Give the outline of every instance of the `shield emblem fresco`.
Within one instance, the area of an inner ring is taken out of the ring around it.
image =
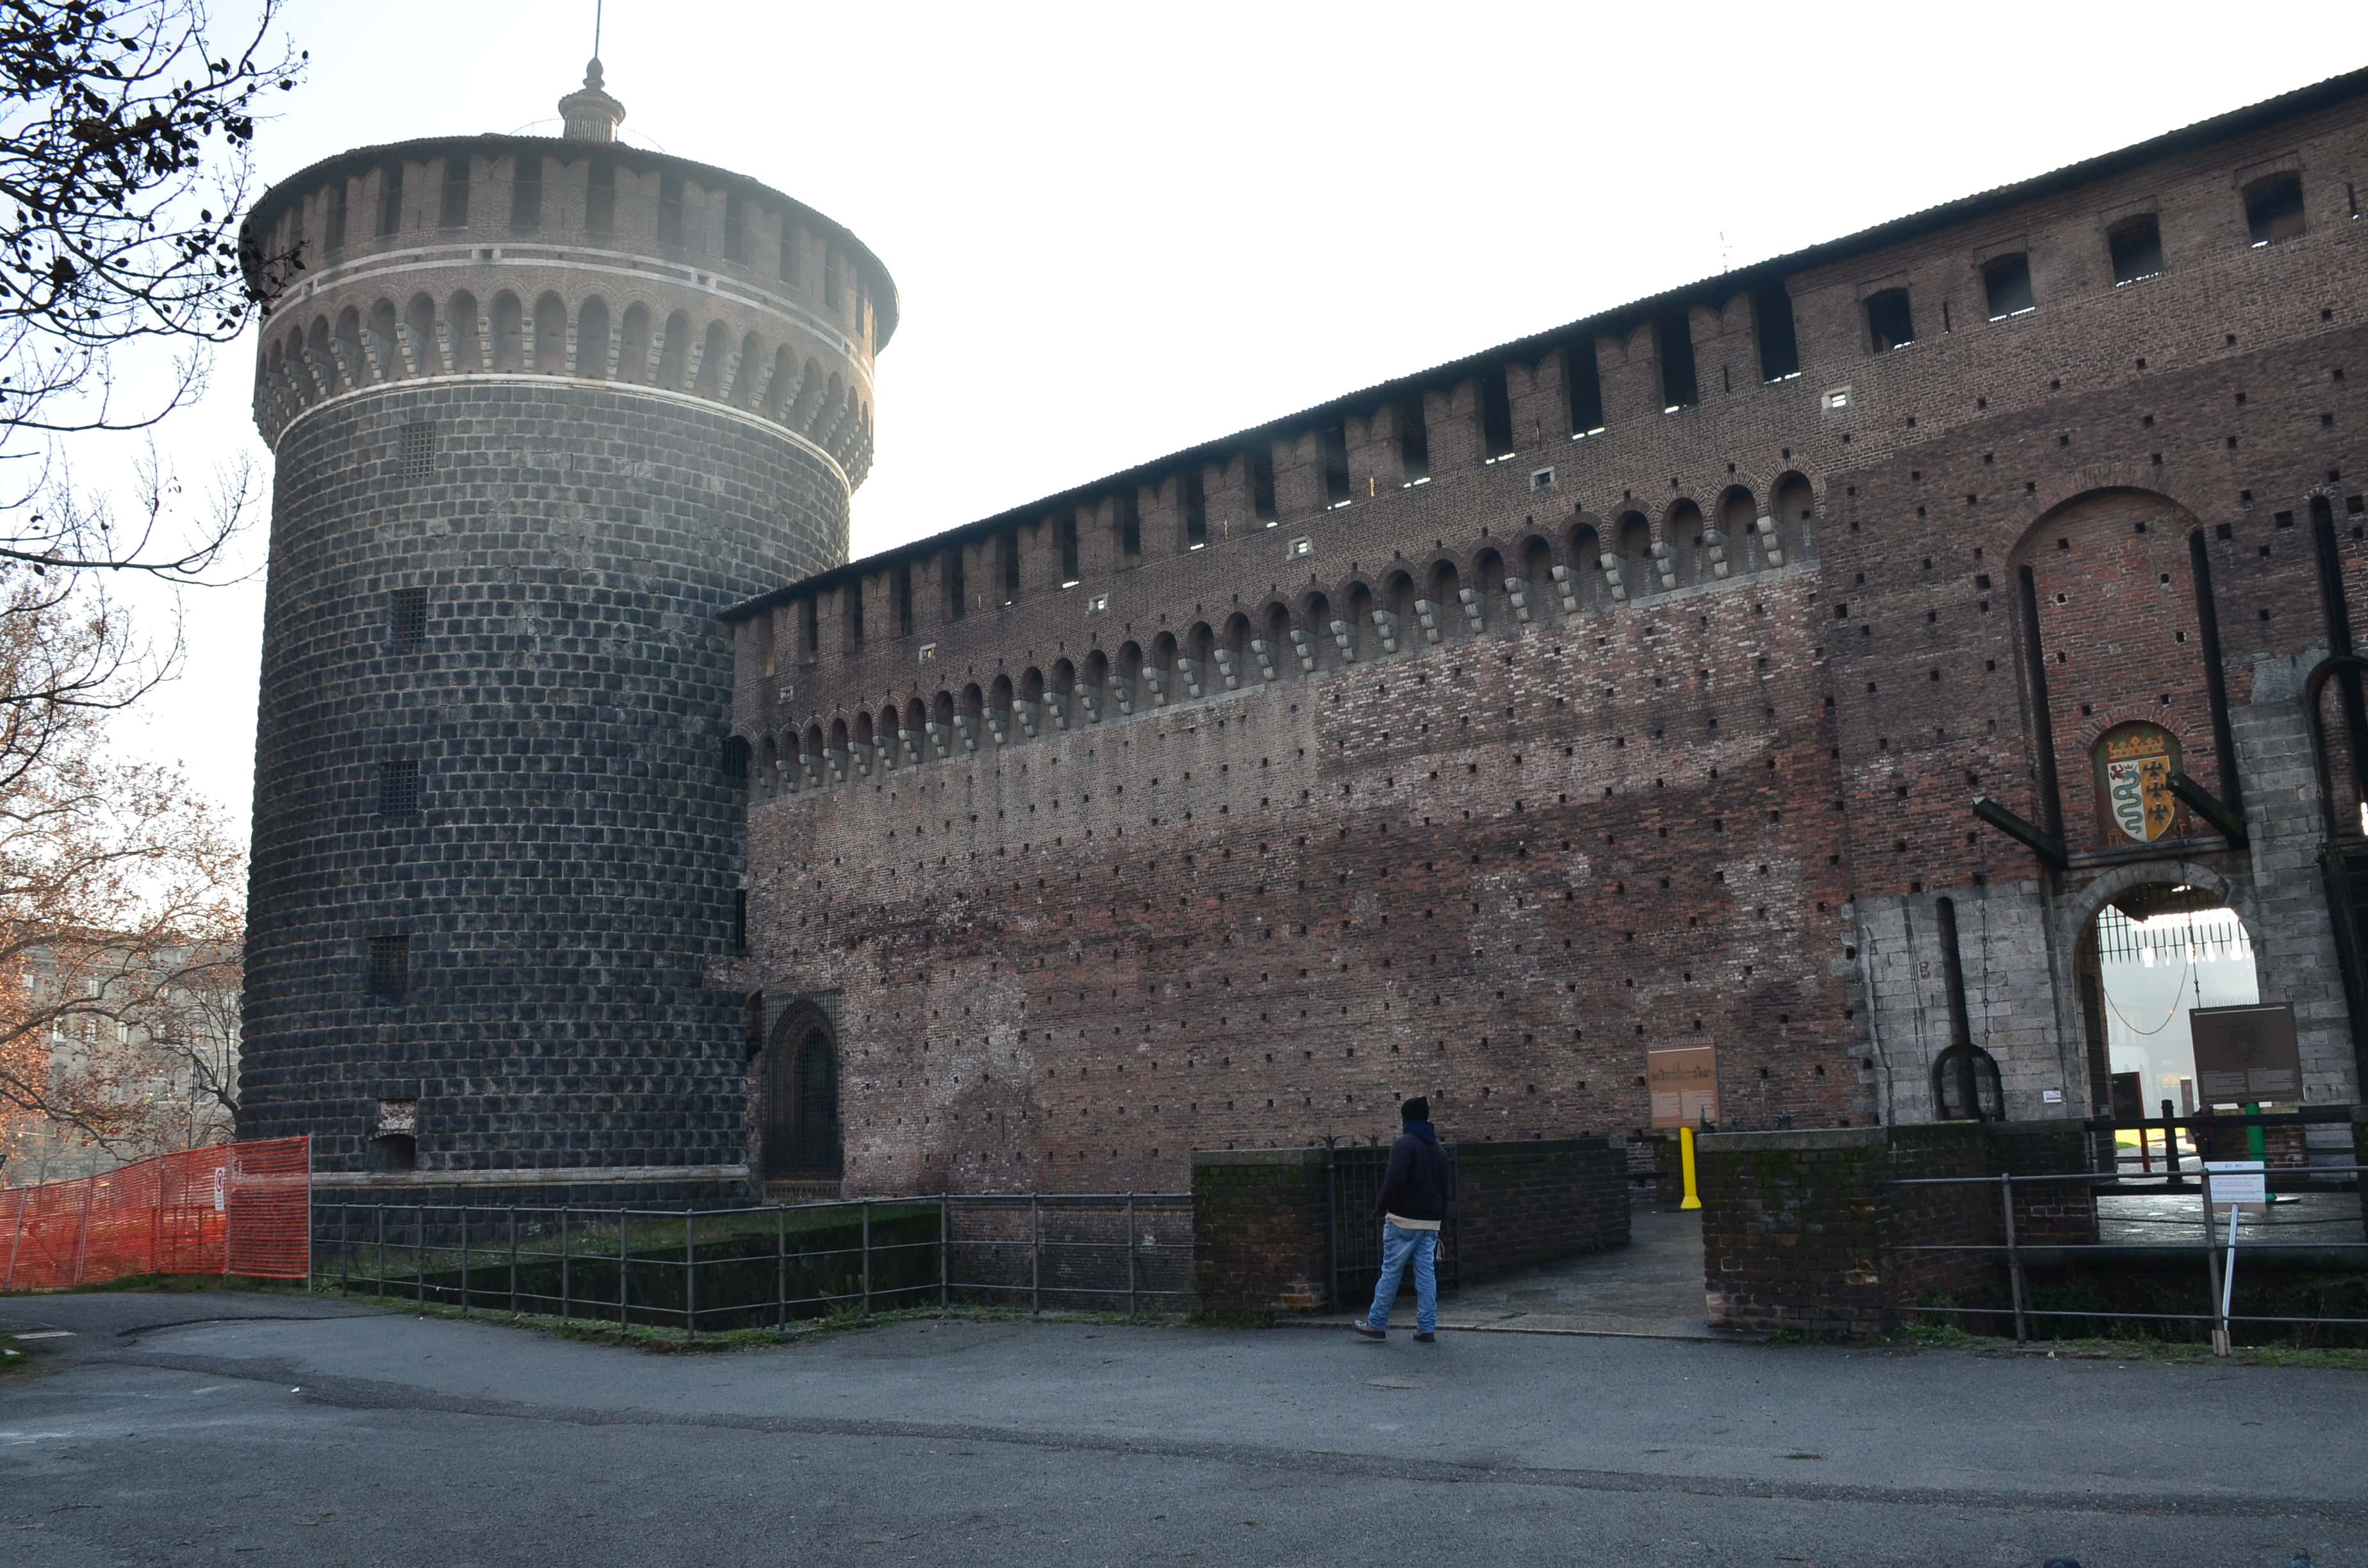
[[[2118,725],[2099,738],[2093,751],[2100,808],[2109,830],[2138,844],[2149,843],[2168,834],[2176,817],[2179,803],[2168,786],[2170,775],[2181,767],[2178,737],[2160,725],[2141,722]]]

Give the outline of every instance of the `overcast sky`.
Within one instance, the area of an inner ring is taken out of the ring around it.
[[[1586,6],[1199,1],[1191,6],[609,0],[602,57],[631,141],[743,171],[820,209],[861,234],[898,279],[903,319],[879,366],[877,463],[854,508],[854,551],[864,555],[1333,396],[1686,281],[2114,148],[2368,62],[2368,5],[1990,4],[1980,6]],[[578,81],[590,44],[593,0],[292,0],[284,25],[313,63],[258,138],[262,178],[272,181],[346,147],[432,134],[556,129],[555,100]],[[182,597],[190,645],[182,678],[124,725],[127,746],[184,762],[196,788],[241,809],[249,802],[265,538],[259,527],[243,548],[247,585]],[[192,480],[238,449],[269,462],[248,416],[252,340],[224,351],[209,400],[165,427],[164,445]],[[212,0],[224,20],[253,13],[252,0]],[[109,455],[93,448],[79,466],[99,475]],[[142,602],[152,626],[172,607]]]

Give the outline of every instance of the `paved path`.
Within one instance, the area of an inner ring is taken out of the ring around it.
[[[1641,1198],[1633,1211],[1630,1244],[1479,1282],[1441,1295],[1440,1325],[1461,1330],[1708,1339],[1713,1337],[1705,1315],[1704,1276],[1700,1212],[1660,1208]],[[1393,1324],[1412,1326],[1415,1308],[1409,1285],[1393,1310]],[[1351,1310],[1315,1320],[1326,1326],[1342,1326],[1362,1313]]]
[[[73,1337],[35,1342],[37,1368],[0,1381],[0,1562],[73,1568],[129,1563],[559,1568],[624,1564],[1447,1563],[1987,1565],[2024,1568],[2067,1550],[2089,1568],[2282,1568],[2296,1549],[2324,1568],[2368,1562],[2368,1507],[2358,1469],[2368,1444],[2368,1381],[2340,1372],[2139,1365],[1617,1338],[1450,1334],[1433,1349],[1315,1334],[1110,1328],[1072,1324],[914,1323],[762,1351],[674,1357],[284,1298],[227,1296],[0,1301],[0,1326],[41,1324]]]

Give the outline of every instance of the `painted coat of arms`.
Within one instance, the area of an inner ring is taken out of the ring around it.
[[[2099,792],[2105,817],[2124,837],[2143,845],[2168,833],[2177,814],[2178,802],[2169,787],[2169,778],[2181,765],[2178,738],[2161,726],[2146,722],[2132,722],[2117,726],[2098,739],[2094,750]]]

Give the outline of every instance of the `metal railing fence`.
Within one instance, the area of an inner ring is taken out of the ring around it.
[[[2265,1233],[2340,1226],[2368,1236],[2360,1210],[2256,1225],[2248,1232],[2240,1214],[2233,1235],[2225,1233],[2226,1204],[2214,1201],[2212,1172],[2199,1160],[2184,1174],[2175,1167],[2157,1176],[2135,1176],[2125,1171],[1896,1178],[1889,1186],[1916,1188],[1987,1187],[1998,1193],[1997,1241],[1885,1244],[1887,1254],[1996,1256],[2005,1266],[2006,1305],[1918,1302],[1913,1312],[2010,1321],[2016,1343],[2027,1342],[2034,1318],[2209,1324],[2215,1350],[2226,1355],[2235,1329],[2243,1324],[2368,1329],[2368,1317],[2236,1312],[2224,1270],[2247,1256],[2287,1251],[2297,1244]],[[2207,1290],[2205,1311],[2186,1312],[2037,1306],[2025,1272],[2035,1258],[2055,1261],[2147,1252],[2161,1256],[2192,1246]],[[2097,1196],[2193,1195],[2202,1204],[2197,1217],[2122,1216],[2111,1219],[2116,1228],[2151,1225],[2202,1230],[2201,1243],[2033,1242],[2018,1238],[2018,1197],[2043,1187],[2084,1186],[2092,1202]],[[2306,1194],[2356,1193],[2366,1165],[2328,1164],[2300,1167],[2271,1167],[2264,1175],[2272,1203]],[[2313,1253],[2368,1254],[2368,1240],[2313,1238],[2306,1244]],[[2350,1182],[2329,1189],[2323,1177],[2350,1177]]]
[[[990,1305],[1137,1313],[1184,1308],[1192,1295],[1192,1210],[1190,1193],[939,1195],[699,1210],[333,1202],[314,1206],[313,1288],[455,1305],[463,1312],[531,1313],[699,1333],[787,1327],[791,1322],[917,1306]]]

